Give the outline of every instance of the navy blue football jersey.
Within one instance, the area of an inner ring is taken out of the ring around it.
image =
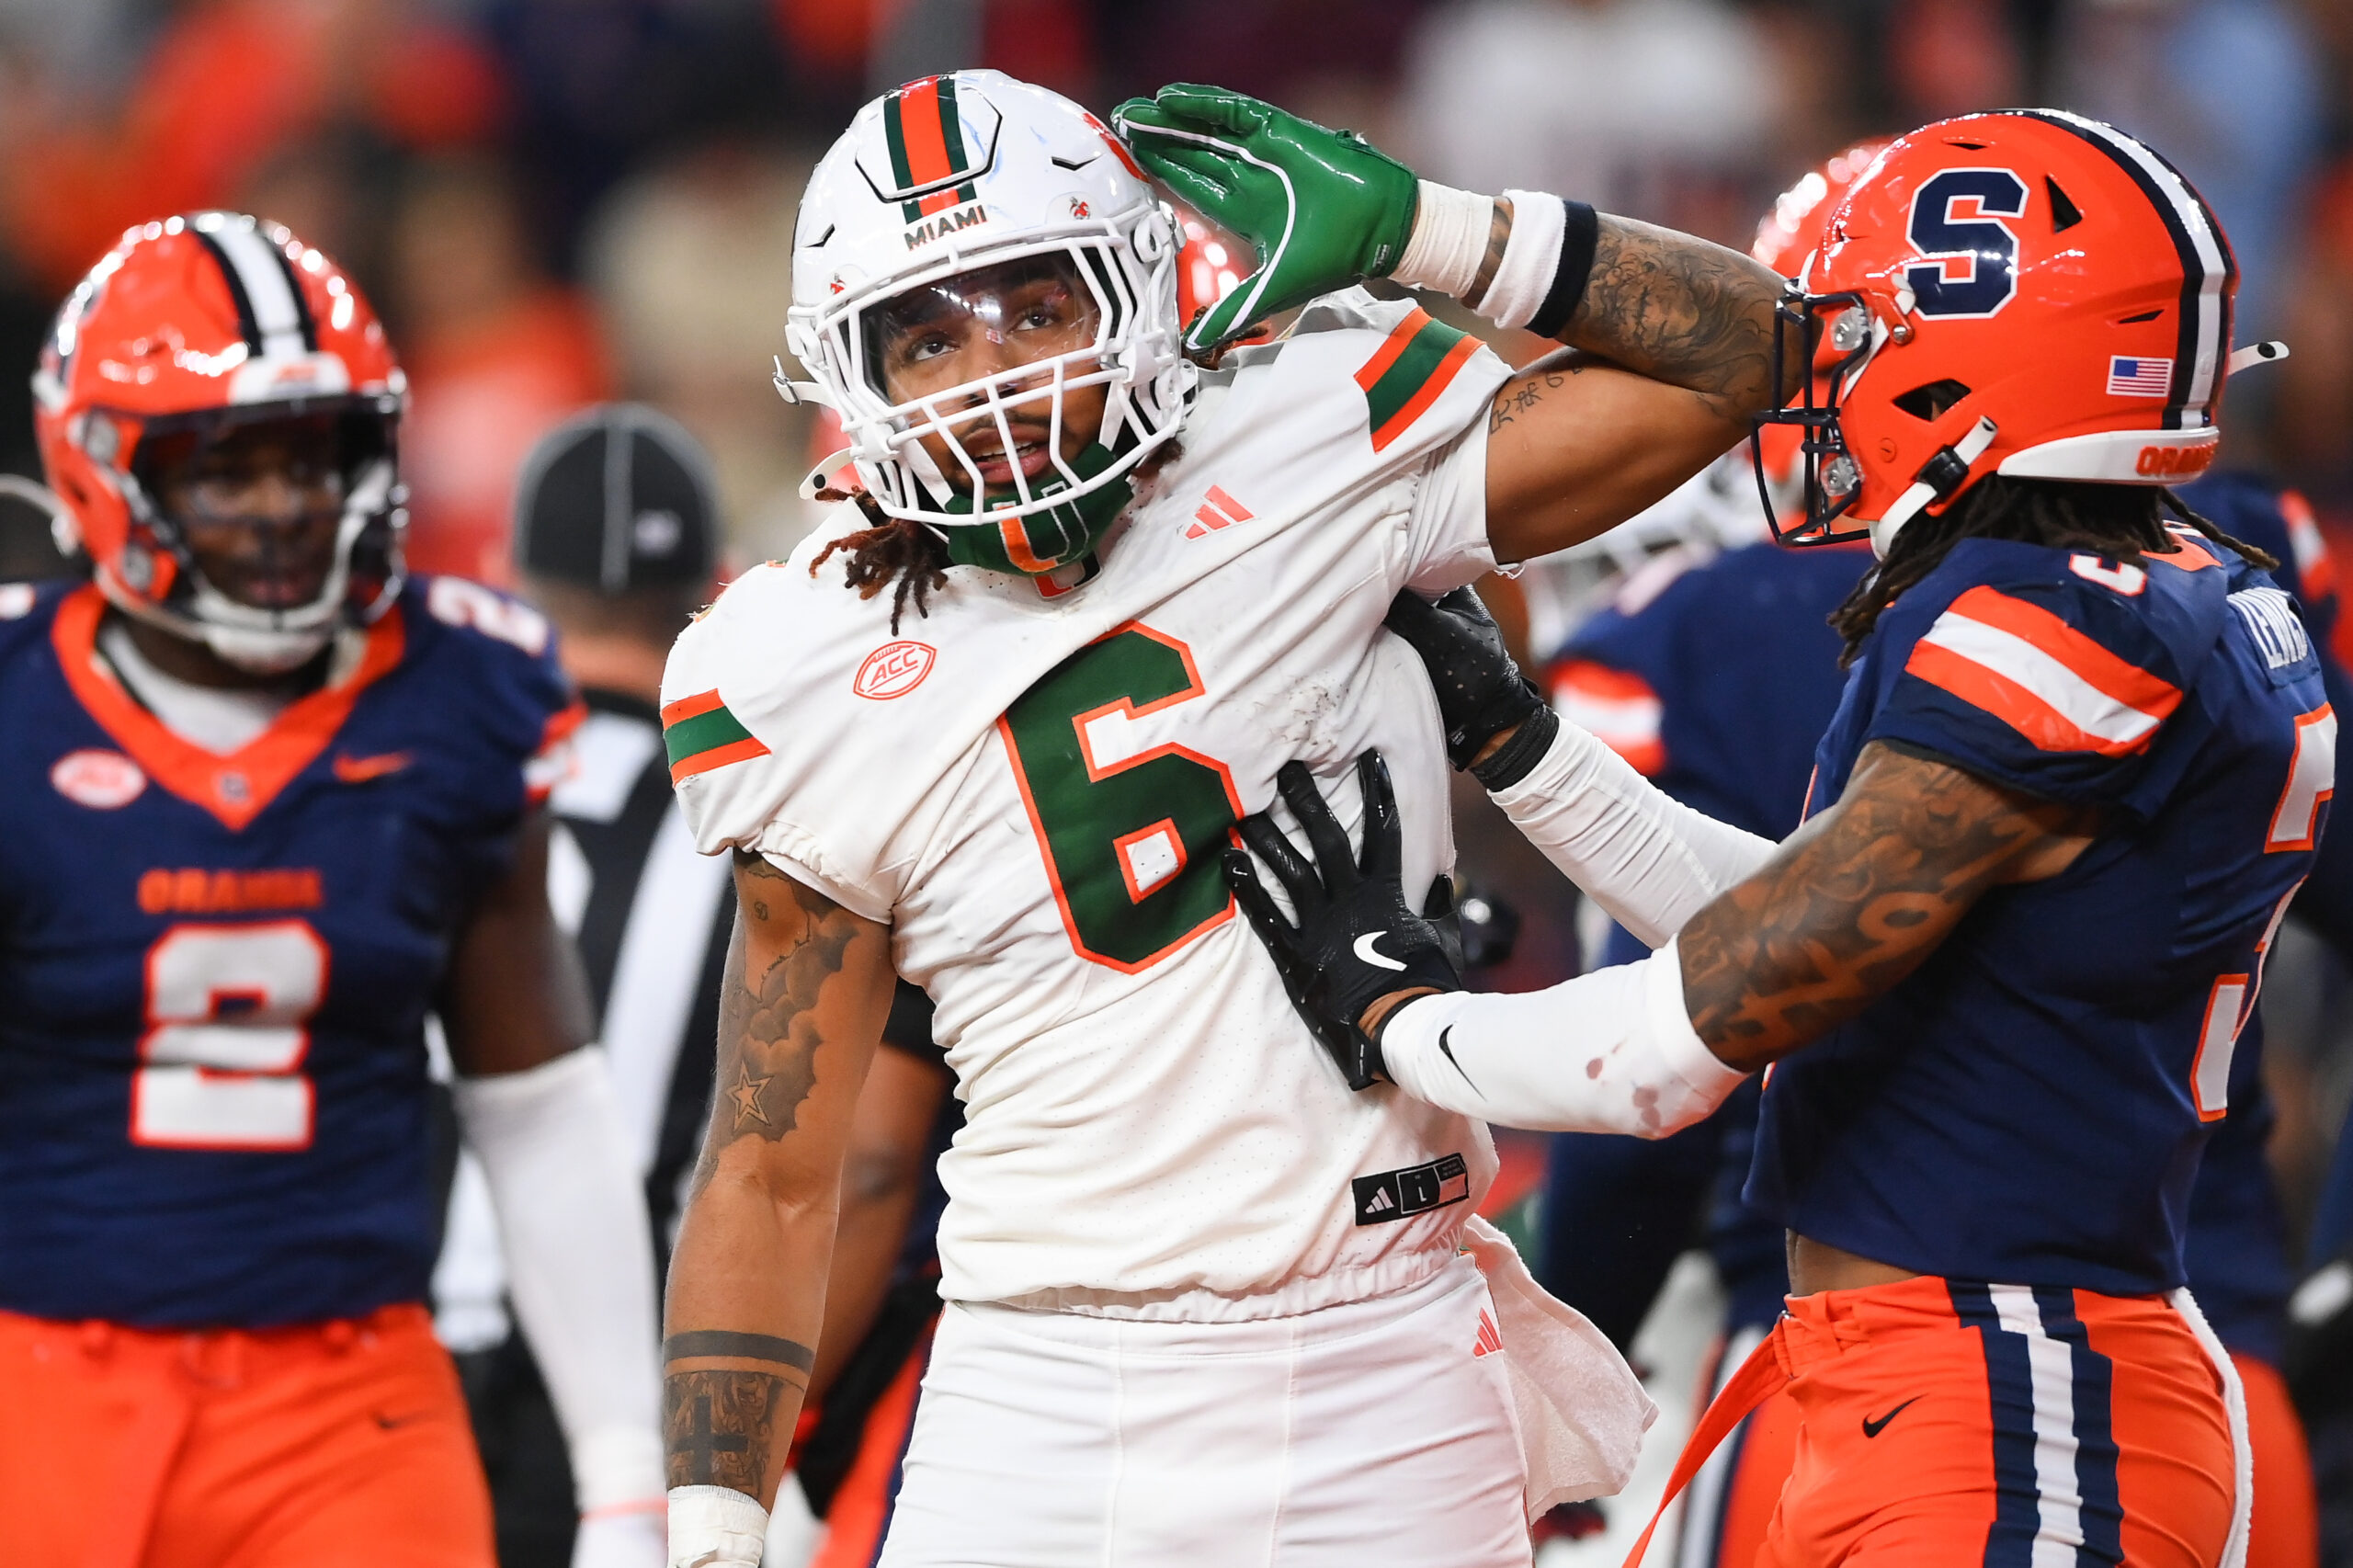
[[[1840,640],[1825,619],[1873,562],[1867,547],[1790,550],[1766,541],[1697,562],[1687,551],[1669,551],[1636,573],[1612,604],[1583,623],[1551,665],[1550,694],[1563,715],[1597,735],[1672,796],[1719,820],[1777,841],[1798,826],[1814,746],[1838,702]]]
[[[2290,598],[2268,576],[2185,534],[2178,552],[2139,566],[2011,540],[1967,540],[1885,613],[1864,650],[1817,754],[1813,811],[1837,800],[1864,745],[1876,742],[1937,756],[2028,794],[2102,808],[2105,826],[2070,869],[2046,881],[1993,889],[1915,974],[1823,1040],[1778,1064],[1766,1087],[1748,1198],[1799,1233],[1889,1264],[1929,1274],[2139,1294],[2181,1285],[2187,1199],[2210,1125],[2226,1116],[2234,1050],[2255,1000],[2268,936],[2312,865],[2333,790],[2336,727],[2309,636]]]
[[[457,935],[483,888],[510,864],[519,824],[549,784],[579,710],[538,614],[469,582],[415,581],[368,633],[356,669],[292,705],[242,751],[219,756],[174,735],[132,699],[95,650],[104,603],[91,586],[0,589],[0,793],[9,827],[0,843],[0,1308],[53,1319],[100,1319],[144,1327],[259,1326],[344,1317],[424,1295],[438,1234],[428,1167],[426,1022]]]

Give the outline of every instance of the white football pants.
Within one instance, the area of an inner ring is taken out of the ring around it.
[[[1468,1257],[1454,1257],[1429,1281],[1394,1295],[1270,1321],[1214,1324],[1151,1323],[950,1302],[941,1317],[881,1568],[1527,1568],[1532,1559],[1523,1509],[1524,1469],[1502,1357],[1476,1353],[1495,1341],[1487,1287]]]

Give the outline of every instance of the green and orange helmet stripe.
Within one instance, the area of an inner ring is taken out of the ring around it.
[[[958,110],[954,80],[934,75],[910,83],[887,95],[883,102],[883,126],[893,173],[900,191],[915,191],[941,187],[903,203],[904,218],[909,224],[951,207],[976,199],[976,188],[967,176],[978,173],[972,166]]]
[[[716,688],[669,702],[659,710],[673,783],[722,766],[770,755],[769,748],[753,735],[724,705]]]

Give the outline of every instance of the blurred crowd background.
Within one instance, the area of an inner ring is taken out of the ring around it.
[[[1169,80],[1215,81],[1363,131],[1432,177],[1473,188],[1544,187],[1745,246],[1775,192],[1854,139],[1974,108],[2047,102],[2111,119],[2168,153],[2222,212],[2244,268],[2238,339],[2287,338],[2293,358],[2233,390],[2226,463],[2268,468],[2302,489],[2353,560],[2353,11],[2347,0],[0,0],[0,470],[36,474],[26,379],[57,301],[128,224],[204,206],[239,207],[284,222],[347,264],[388,318],[415,388],[404,439],[415,565],[508,583],[508,510],[517,465],[535,437],[585,403],[625,395],[673,413],[714,452],[734,561],[781,555],[815,520],[794,492],[824,437],[770,390],[768,356],[781,349],[794,205],[812,162],[866,97],[919,74],[980,62],[1062,89],[1099,111]],[[2313,960],[2313,981],[2268,993],[2283,1089],[2279,1158],[2301,1205],[2353,1090],[2345,976]],[[1574,960],[1566,919],[1538,906],[1506,985],[1543,983]],[[36,517],[0,509],[0,576],[55,569]],[[1558,903],[1557,883],[1533,873],[1525,900]]]

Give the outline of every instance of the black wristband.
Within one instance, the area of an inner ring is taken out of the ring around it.
[[[1520,782],[1533,769],[1550,749],[1559,731],[1560,720],[1550,707],[1540,708],[1519,724],[1512,735],[1491,757],[1472,767],[1471,771],[1482,786],[1493,794]]]
[[[1556,274],[1546,297],[1528,324],[1527,330],[1546,337],[1557,337],[1581,302],[1590,275],[1597,245],[1598,215],[1591,205],[1563,199],[1566,222]]]

